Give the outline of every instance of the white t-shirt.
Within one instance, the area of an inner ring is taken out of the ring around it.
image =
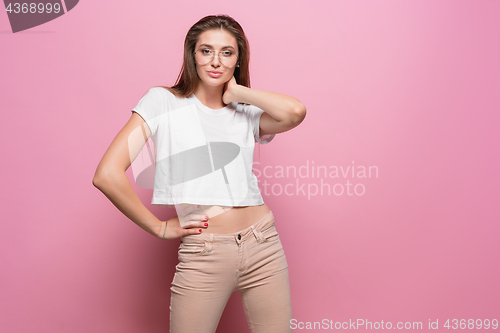
[[[207,205],[236,206],[251,206],[262,205],[264,202],[258,187],[257,179],[252,169],[255,141],[265,145],[274,138],[275,134],[259,137],[259,123],[263,110],[252,105],[232,102],[222,109],[214,110],[201,103],[194,94],[186,98],[179,98],[163,87],[153,87],[143,96],[134,109],[145,121],[151,130],[151,139],[156,147],[155,174],[152,204],[169,206],[184,203]]]

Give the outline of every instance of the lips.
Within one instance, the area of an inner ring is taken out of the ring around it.
[[[208,74],[212,77],[218,77],[222,75],[222,72],[214,71],[208,71]]]

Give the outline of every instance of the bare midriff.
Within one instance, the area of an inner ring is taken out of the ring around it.
[[[266,216],[270,211],[269,207],[264,203],[263,205],[257,206],[233,207],[218,215],[209,218],[207,228],[202,230],[202,233],[214,233],[223,234],[234,233],[246,229]]]

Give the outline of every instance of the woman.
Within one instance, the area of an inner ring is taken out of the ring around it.
[[[249,75],[249,51],[248,42],[240,25],[228,15],[206,16],[192,26],[185,39],[183,67],[174,87],[152,87],[132,112],[132,116],[110,145],[97,168],[93,182],[121,212],[146,231],[161,239],[181,238],[178,255],[179,260],[171,289],[170,318],[170,333],[215,332],[226,303],[233,291],[239,290],[245,313],[251,332],[290,332],[291,306],[288,267],[271,210],[262,200],[251,166],[255,141],[265,144],[272,140],[275,134],[287,131],[297,126],[305,118],[306,110],[301,102],[290,96],[250,88]],[[166,221],[160,221],[141,202],[135,193],[125,173],[151,135],[158,147],[153,204],[175,205],[178,215]],[[207,148],[214,164],[217,148],[227,155],[232,148],[238,158],[245,154],[240,160],[246,168],[221,164],[211,175],[222,171],[227,182],[225,187],[210,183],[206,189],[206,173],[200,176],[201,163],[174,162],[174,156]],[[208,220],[208,216],[195,213],[201,204],[221,209]],[[213,132],[225,132],[229,141],[205,139],[211,135],[207,128],[212,128]],[[167,155],[164,165],[158,164],[160,154]],[[175,180],[175,171],[177,176],[184,181]],[[191,182],[198,185],[190,188]]]

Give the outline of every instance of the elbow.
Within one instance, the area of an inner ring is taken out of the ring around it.
[[[93,186],[99,189],[102,183],[102,178],[96,174],[93,178],[92,181]]]
[[[110,167],[98,167],[93,178],[92,183],[95,187],[102,191],[110,186],[114,186],[115,183],[120,180],[121,177],[126,177],[124,169],[118,169]]]
[[[303,104],[299,102],[293,109],[294,121],[295,124],[297,125],[301,123],[304,119],[306,115],[306,108]]]
[[[101,190],[104,183],[105,183],[106,179],[106,173],[100,169],[98,169],[95,173],[95,174],[92,180],[92,185]]]

